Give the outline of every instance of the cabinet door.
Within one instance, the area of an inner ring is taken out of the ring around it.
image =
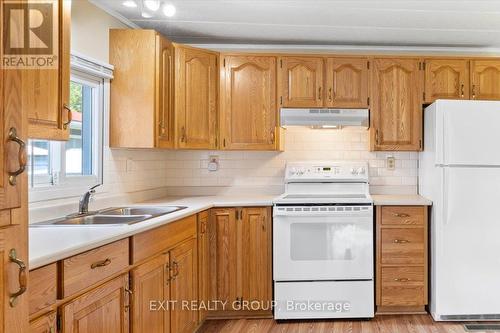
[[[30,322],[30,328],[29,332],[32,333],[56,333],[57,328],[56,321],[56,312],[51,312]]]
[[[276,121],[277,117],[276,94],[276,58],[265,56],[226,56],[223,61],[224,71],[221,87],[221,135],[223,148],[228,149],[251,150],[276,150]]]
[[[155,73],[156,77],[156,92],[155,96],[156,110],[156,148],[172,148],[174,145],[174,118],[173,116],[174,108],[174,49],[171,43],[157,33],[156,38],[156,69]],[[134,135],[140,135],[139,132]]]
[[[54,68],[36,69],[27,69],[23,70],[23,91],[28,93],[23,94],[23,108],[27,109],[29,122],[28,134],[30,138],[34,138],[56,140],[68,140],[69,136],[69,124],[71,120],[71,112],[69,105],[70,63],[71,0],[51,0],[53,13],[46,13],[48,16],[52,14],[53,22],[56,26],[54,28],[57,33],[53,41],[53,47],[58,49],[58,56]]]
[[[139,266],[131,271],[132,302],[131,307],[131,322],[132,332],[167,333],[170,331],[170,313],[166,307],[168,303],[161,304],[163,301],[168,302],[170,299],[169,286],[170,282],[169,271],[169,253],[159,256]],[[153,303],[154,311],[150,306],[151,301],[158,303]]]
[[[216,54],[200,50],[180,47],[176,49],[176,61],[177,65],[176,82],[176,119],[177,125],[176,130],[177,144],[179,148],[210,149],[216,148],[216,118],[217,70],[216,66],[217,58]]]
[[[425,103],[431,103],[438,99],[469,99],[469,76],[468,61],[460,59],[427,59],[425,62],[425,80],[424,84],[425,88]]]
[[[62,315],[62,331],[65,333],[123,333],[129,331],[129,303],[128,282],[128,274],[119,277],[93,290],[86,293],[61,307]]]
[[[271,263],[272,259],[271,250],[271,213],[270,208],[262,208],[243,208],[242,211],[241,245],[242,249],[241,266],[242,264],[241,281],[242,288],[241,297],[244,301],[258,301],[260,305],[260,310],[270,310],[270,304],[272,297],[272,286]]]
[[[190,309],[191,301],[197,301],[198,297],[197,288],[198,290],[197,269],[197,243],[195,239],[191,239],[174,248],[170,253],[171,281],[170,289],[171,299],[176,305],[171,311],[171,327],[172,333],[190,333],[194,331],[198,323],[198,312]]]
[[[282,106],[287,107],[319,107],[323,106],[324,95],[323,84],[323,80],[324,62],[323,58],[305,57],[284,57],[280,58],[279,91],[282,97]]]
[[[242,264],[238,261],[238,229],[236,221],[236,210],[232,208],[211,209],[211,222],[214,228],[215,237],[214,241],[215,245],[215,260],[216,276],[212,276],[212,280],[216,280],[216,289],[215,294],[217,300],[228,302],[225,310],[230,310],[232,303],[236,301],[239,297],[238,286],[238,265]]]
[[[368,94],[369,60],[362,58],[329,58],[327,62],[326,78],[327,84],[326,100],[327,106],[334,107],[357,108],[367,108],[369,103],[368,98]]]
[[[417,151],[421,149],[422,126],[422,72],[419,68],[419,59],[393,59],[383,58],[381,59],[374,59],[371,86],[373,101],[371,108],[371,146],[373,150],[398,150]]]
[[[208,306],[210,298],[210,294],[209,290],[210,286],[210,259],[209,236],[208,226],[209,220],[209,215],[207,211],[198,214],[198,286],[200,305],[202,304]],[[199,314],[199,322],[203,322],[207,315],[207,311],[203,309],[200,309]]]
[[[471,99],[484,100],[500,100],[500,60],[471,60],[470,64],[471,80]]]

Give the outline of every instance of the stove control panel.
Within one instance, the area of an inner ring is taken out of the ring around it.
[[[287,182],[300,181],[324,181],[328,182],[343,181],[368,181],[368,164],[364,162],[291,162],[287,164],[285,180]]]

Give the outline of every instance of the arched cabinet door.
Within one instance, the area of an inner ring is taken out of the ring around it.
[[[480,100],[500,100],[500,60],[472,60],[470,64],[471,78],[470,98]]]
[[[317,57],[283,57],[279,59],[279,82],[280,104],[284,107],[322,107],[324,104],[324,90],[323,85],[324,59]]]
[[[392,150],[415,151],[421,150],[422,144],[422,69],[421,62],[417,59],[406,58],[402,59],[390,58],[379,58],[373,60],[373,70],[371,82],[371,88],[373,99],[371,107],[371,150]]]
[[[222,61],[222,71],[220,116],[221,122],[221,148],[226,149],[251,150],[276,150],[276,132],[277,116],[276,93],[276,58],[269,56],[225,56]]]
[[[368,84],[369,74],[369,61],[365,58],[330,58],[327,60],[326,79],[326,105],[332,107],[359,108],[367,108],[369,105]]]
[[[429,104],[433,102],[437,99],[469,99],[469,79],[468,60],[458,59],[428,59],[424,61],[425,71],[425,88],[424,101]]]

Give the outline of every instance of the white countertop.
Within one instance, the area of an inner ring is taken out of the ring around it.
[[[95,248],[174,221],[213,207],[264,206],[271,206],[274,196],[266,195],[253,195],[251,196],[229,196],[177,197],[164,198],[135,204],[130,206],[145,205],[153,205],[157,206],[170,205],[188,206],[187,208],[170,214],[132,225],[92,226],[53,226],[29,228],[29,268],[34,269],[54,262]]]
[[[374,201],[374,205],[381,205],[392,206],[398,205],[405,206],[409,206],[413,205],[418,206],[431,206],[433,202],[419,195],[371,195]]]

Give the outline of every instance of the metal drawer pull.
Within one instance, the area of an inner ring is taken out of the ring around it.
[[[410,217],[410,215],[405,213],[394,213],[393,216],[395,217],[406,218]]]
[[[128,288],[125,288],[125,292],[131,295],[133,294],[133,291]]]
[[[409,243],[409,240],[399,239],[395,239],[394,238],[393,243],[401,244],[405,243]]]
[[[19,168],[15,171],[9,173],[9,184],[14,186],[16,183],[16,177],[20,175],[20,174],[24,172],[27,164],[26,146],[24,141],[18,137],[16,128],[12,127],[9,131],[8,136],[8,141],[13,141],[19,145],[18,158]]]
[[[68,125],[72,122],[72,111],[70,107],[66,104],[63,104],[63,108],[67,111],[68,117],[68,121],[64,123],[63,124],[63,128],[66,129],[67,129]]]
[[[25,293],[27,289],[27,285],[28,281],[27,280],[26,267],[25,263],[21,260],[17,258],[17,253],[15,249],[11,249],[9,253],[9,259],[11,263],[15,263],[19,268],[19,273],[18,278],[19,284],[19,288],[17,292],[10,294],[9,303],[11,307],[15,307],[17,304],[18,297]]]
[[[99,267],[103,267],[109,265],[111,263],[111,259],[109,258],[104,259],[106,260],[99,261],[91,264],[91,269],[94,269]]]
[[[464,98],[464,84],[461,84],[461,98]]]
[[[408,282],[411,280],[408,278],[395,278],[394,281],[399,282]]]
[[[171,280],[175,280],[179,273],[178,267],[178,263],[175,261],[173,261],[172,265],[171,276]]]

